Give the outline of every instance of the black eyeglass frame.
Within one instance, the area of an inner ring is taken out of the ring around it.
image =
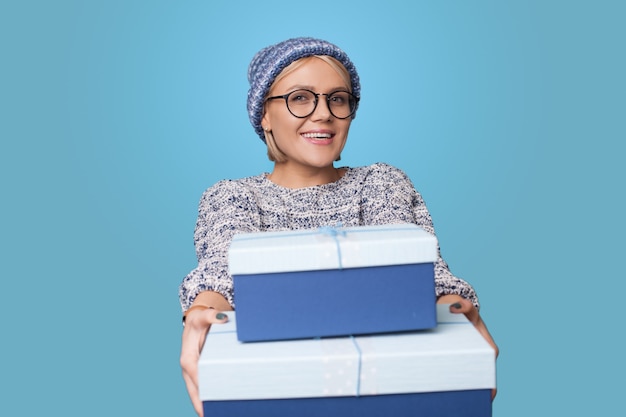
[[[335,91],[331,93],[316,93],[310,90],[301,88],[300,89],[294,90],[286,94],[282,95],[273,96],[266,98],[266,102],[270,100],[281,99],[285,99],[285,104],[288,110],[294,117],[299,118],[306,118],[315,112],[316,109],[319,102],[319,96],[326,96],[326,100],[327,106],[329,110],[333,117],[343,120],[353,116],[357,109],[360,98],[348,91],[342,90]],[[315,99],[314,105],[312,111],[308,114],[304,116],[299,116],[293,113],[288,104],[288,99],[290,95],[300,91],[305,91],[310,93],[314,95]],[[354,107],[351,111],[349,115],[342,117],[336,116],[333,112],[331,108],[330,101],[330,97],[337,93],[346,93],[354,99]]]

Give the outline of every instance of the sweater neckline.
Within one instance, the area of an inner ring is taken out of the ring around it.
[[[342,176],[337,180],[329,183],[305,187],[297,188],[291,188],[279,185],[273,182],[268,178],[269,172],[265,172],[260,175],[261,181],[267,186],[279,190],[283,192],[300,192],[313,191],[328,188],[332,188],[341,185],[343,182],[347,181],[349,176],[351,176],[353,169],[346,166],[337,168],[340,169],[345,169],[346,171],[343,176]]]

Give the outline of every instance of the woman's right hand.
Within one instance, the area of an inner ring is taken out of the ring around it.
[[[202,350],[206,337],[212,324],[223,323],[228,322],[228,316],[224,313],[212,308],[199,308],[190,310],[185,317],[185,324],[182,335],[182,343],[180,360],[183,376],[191,401],[198,416],[203,417],[203,406],[199,396],[198,383],[198,364],[201,350]]]

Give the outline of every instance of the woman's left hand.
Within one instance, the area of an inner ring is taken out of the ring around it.
[[[477,308],[469,300],[457,295],[445,295],[438,298],[437,303],[440,304],[450,304],[450,313],[459,314],[463,313],[485,339],[493,348],[495,352],[495,358],[496,360],[499,354],[499,350],[488,330],[486,325],[482,319]],[[492,391],[492,401],[496,394],[497,390],[495,387]]]

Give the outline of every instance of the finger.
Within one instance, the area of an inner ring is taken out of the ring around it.
[[[472,303],[468,300],[462,300],[455,303],[450,306],[450,312],[464,313],[466,317],[474,326],[488,343],[491,345],[495,352],[495,357],[497,358],[499,354],[499,350],[480,315],[478,311]]]
[[[183,331],[180,358],[180,365],[182,369],[184,379],[188,389],[189,394],[193,403],[197,393],[198,379],[197,375],[198,373],[197,368],[201,350],[209,326],[207,323],[203,329],[190,323],[185,326]]]
[[[496,360],[499,354],[499,350],[475,306],[469,300],[463,299],[450,304],[450,312],[457,314],[463,313],[474,326],[485,340],[488,342],[495,352]],[[494,388],[491,393],[492,401],[495,399],[498,389]]]
[[[475,327],[483,337],[491,346],[494,350],[496,360],[499,354],[499,349],[496,344],[485,325],[483,321],[481,320],[479,324],[475,326]]]
[[[189,376],[183,373],[183,377],[184,377],[187,388],[188,393],[195,411],[201,417],[203,416],[203,409],[202,402],[199,397],[199,391],[197,385],[193,382]]]
[[[203,412],[202,401],[200,400],[198,386],[198,373],[197,368],[201,350],[202,350],[207,334],[212,324],[223,323],[228,322],[228,317],[225,313],[217,311],[213,309],[196,309],[188,314],[185,321],[185,326],[183,331],[180,361],[181,367],[183,371],[183,375],[189,396],[196,412],[199,416],[203,416]]]
[[[202,403],[199,397],[198,382],[198,376],[197,367],[199,356],[199,350],[193,349],[193,343],[187,343],[187,345],[183,344],[183,348],[181,352],[181,359],[180,359],[183,376],[190,399],[195,410],[199,417],[203,415]]]
[[[194,399],[192,399],[192,402],[195,410],[199,417],[203,417],[203,405],[198,396]]]
[[[450,305],[450,312],[455,313],[466,313],[470,312],[473,307],[473,305],[469,300],[463,299],[459,299],[459,300],[455,302]]]
[[[206,324],[204,330],[196,326],[189,324],[191,325],[186,325],[183,332],[180,354],[180,366],[183,370],[183,374],[192,381],[193,385],[198,385],[197,377],[198,369],[198,360],[200,357],[201,346],[200,345],[203,341],[203,334],[205,337],[209,327]]]
[[[218,323],[222,324],[228,322],[229,318],[226,312],[219,311],[217,310],[212,309],[208,312],[212,313],[211,322],[216,324]]]
[[[189,376],[195,385],[197,382],[197,366],[199,358],[199,354],[197,350],[193,348],[194,343],[190,342],[190,343],[183,344],[183,348],[181,349],[180,364],[182,369],[185,374]]]
[[[479,319],[479,315],[478,311],[474,305],[469,300],[465,299],[461,299],[450,305],[449,312],[456,314],[461,314],[459,313],[465,314],[468,320],[474,324],[477,324]]]
[[[199,327],[204,328],[211,324],[224,323],[228,322],[229,318],[226,312],[219,311],[215,309],[211,308],[210,309],[201,309],[192,311],[186,316],[185,321],[185,326]]]

